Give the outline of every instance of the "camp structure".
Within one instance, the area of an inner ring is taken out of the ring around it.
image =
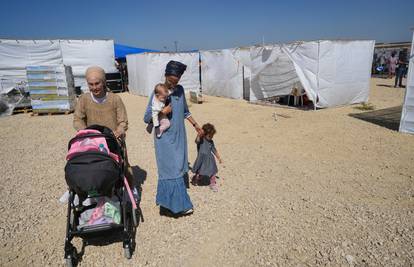
[[[82,87],[82,90],[87,90],[87,87],[84,75],[86,70],[89,66],[96,65],[102,67],[107,73],[118,72],[115,67],[114,46],[113,40],[22,40],[0,39],[0,79],[2,83],[8,85],[24,81],[26,81],[26,66],[58,66],[60,65],[71,66],[76,86]]]
[[[399,129],[400,132],[409,133],[414,134],[414,33],[413,35],[413,40],[411,49],[411,53],[409,59],[409,65],[407,79],[406,91],[404,101]]]
[[[299,90],[301,95],[305,95],[315,108],[325,108],[364,102],[368,101],[370,76],[375,42],[371,40],[355,40],[351,41],[333,40],[321,40],[319,41],[301,42],[227,49],[202,51],[198,53],[146,53],[134,55],[127,55],[127,61],[130,80],[130,92],[139,95],[149,96],[155,84],[164,80],[164,72],[165,66],[170,59],[180,61],[188,66],[180,82],[186,90],[197,90],[202,87],[202,94],[238,99],[243,99],[253,102],[262,101],[270,98],[291,96],[294,90]],[[197,67],[200,58],[201,68]]]

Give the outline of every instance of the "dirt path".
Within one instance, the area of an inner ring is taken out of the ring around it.
[[[152,138],[146,133],[142,117],[147,98],[123,94],[130,121],[127,144],[131,163],[146,171],[142,207],[146,221],[140,225],[137,235],[137,249],[131,261],[123,259],[122,243],[99,247],[87,246],[80,266],[238,266],[359,265],[408,266],[414,262],[414,137],[350,116],[354,113],[364,113],[353,106],[322,110],[314,112],[251,105],[240,101],[207,96],[205,104],[190,106],[192,113],[200,123],[209,122],[214,123],[218,131],[215,142],[225,162],[219,169],[219,193],[212,193],[205,187],[192,187],[189,192],[195,207],[195,213],[189,217],[177,219],[160,217],[154,202],[156,189],[156,169]],[[23,114],[0,119],[0,253],[0,266],[54,266],[63,264],[63,245],[65,226],[65,207],[56,201],[66,189],[63,172],[67,142],[74,133],[71,126],[72,116],[45,116],[33,117]],[[404,91],[387,86],[392,84],[392,80],[372,79],[371,102],[379,110],[401,105]],[[187,124],[190,162],[195,159],[194,131]]]

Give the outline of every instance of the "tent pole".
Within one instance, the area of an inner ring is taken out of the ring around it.
[[[245,83],[244,78],[245,80],[244,73],[244,65],[242,65],[242,81],[243,95],[243,99],[246,100],[247,100],[246,94],[245,89],[246,91],[245,87]]]
[[[202,65],[201,58],[201,54],[199,51],[199,82],[200,84],[199,91],[202,96],[202,76],[201,63]]]
[[[320,40],[318,40],[318,53],[317,70],[317,89],[319,92],[319,69],[320,53]],[[316,105],[318,98],[318,94],[316,94],[316,97],[314,105],[314,111],[316,111]]]

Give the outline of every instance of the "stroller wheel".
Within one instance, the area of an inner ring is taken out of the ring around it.
[[[66,258],[66,266],[69,267],[73,267],[74,265],[73,260],[70,256],[70,258]]]
[[[132,258],[132,254],[131,247],[129,244],[128,246],[124,247],[124,256],[126,259],[130,259]]]
[[[66,266],[70,267],[77,266],[77,256],[78,258],[77,252],[75,247],[73,247],[73,249],[70,255],[65,259],[66,261]]]

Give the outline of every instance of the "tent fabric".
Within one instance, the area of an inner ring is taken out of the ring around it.
[[[309,98],[320,108],[324,108],[364,102],[368,101],[369,91],[369,85],[375,41],[367,40],[369,41],[325,41],[311,42],[289,45],[284,45],[282,49],[289,56],[293,63],[300,80]]]
[[[270,97],[275,96],[287,95],[290,94],[294,85],[300,81],[292,62],[285,52],[283,52],[281,46],[277,45],[278,46],[253,47],[250,49],[252,77],[251,80],[251,87],[250,100],[253,101]]]
[[[414,134],[414,33],[413,35],[413,40],[411,50],[407,80],[406,90],[402,112],[399,130],[401,132]]]
[[[318,79],[317,75],[318,71],[318,42],[313,41],[299,44],[284,45],[282,49],[286,54],[292,61],[298,76],[302,85],[305,90],[308,97],[312,102],[316,103],[317,97]]]
[[[110,73],[117,72],[115,65],[114,48],[114,44],[113,40],[61,40],[60,43],[64,65],[72,66],[72,69],[76,86],[81,86],[82,90],[88,90],[85,78],[86,69],[91,66],[99,66],[104,69],[106,73]]]
[[[320,41],[319,66],[319,83],[318,94],[319,100],[317,104],[320,107],[326,107],[365,102],[368,102],[370,83],[371,71],[375,41]]]
[[[236,60],[240,62],[242,64],[243,84],[243,99],[248,100],[250,100],[251,92],[250,94],[251,88],[251,64],[250,47],[241,47],[243,48],[238,48],[232,49],[232,53]]]
[[[187,65],[187,69],[182,76],[179,83],[183,86],[186,91],[192,91],[199,90],[200,85],[199,80],[199,53],[154,53],[131,54],[126,56],[128,69],[129,89],[130,92],[137,95],[148,96],[152,93],[155,85],[165,81],[165,67],[170,60],[178,61]]]
[[[206,51],[200,51],[202,84],[203,94],[239,99],[259,100],[270,97],[290,94],[293,87],[303,87],[309,99],[316,103],[316,107],[323,108],[363,102],[368,101],[370,74],[375,41],[313,41],[258,47],[240,48]],[[170,60],[180,61],[189,66],[180,83],[188,90],[198,90],[199,86],[198,53],[144,53],[136,55],[127,55],[130,91],[136,94],[146,96],[151,93],[155,84],[164,80],[164,71],[166,63]]]
[[[313,41],[251,48],[251,69],[252,73],[250,101],[263,99],[269,97],[289,94],[293,86],[301,84],[310,100],[314,102],[318,108],[325,108],[368,101],[370,74],[375,41]]]
[[[26,66],[35,65],[42,65],[46,66],[51,65],[58,65],[63,63],[59,42],[46,40],[40,40],[36,41],[30,40],[6,40],[2,39],[0,42],[0,77],[4,79],[13,79],[25,78],[26,74]]]
[[[159,52],[156,50],[147,49],[141,48],[133,47],[115,43],[114,47],[115,57],[117,59],[122,58],[126,58],[126,55],[133,54],[137,54],[147,52]]]
[[[114,48],[114,44],[113,40],[14,40],[0,39],[0,79],[7,80],[16,80],[25,79],[26,74],[25,70],[26,66],[52,66],[64,64],[72,67],[76,86],[80,86],[84,89],[87,88],[84,76],[87,67],[94,65],[99,65],[108,73],[117,71],[115,67]]]
[[[202,88],[204,94],[209,95],[225,97],[237,99],[243,99],[243,64],[234,55],[234,49],[223,49],[225,50],[205,51],[201,51],[201,59],[202,63],[201,67],[202,75]]]

